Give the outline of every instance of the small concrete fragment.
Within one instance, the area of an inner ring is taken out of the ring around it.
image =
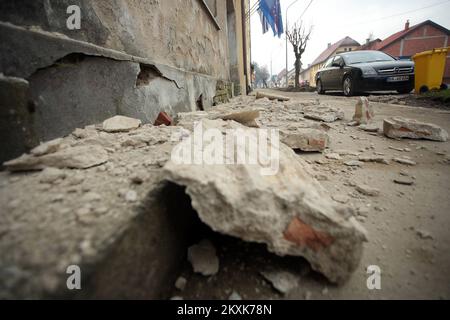
[[[366,125],[370,123],[374,117],[375,115],[374,111],[369,101],[366,97],[359,97],[356,105],[355,106],[355,113],[353,117],[353,121],[357,123],[357,124]],[[379,129],[377,128],[376,132]],[[360,127],[360,128],[364,130],[364,129]]]
[[[386,164],[386,165],[390,164],[390,161],[384,157],[380,156],[359,156],[359,161],[366,162],[373,162],[377,163]]]
[[[276,290],[285,295],[286,295],[294,289],[299,285],[299,278],[293,274],[288,272],[282,271],[276,271],[272,272],[261,272],[261,275],[268,281],[269,281]]]
[[[334,122],[338,120],[344,119],[344,113],[342,110],[324,105],[316,105],[318,106],[306,107],[304,108],[303,113],[304,111],[304,116],[305,118],[328,123]]]
[[[362,161],[354,160],[350,160],[343,163],[346,164],[344,165],[351,167],[361,167],[363,166],[363,162]]]
[[[60,147],[62,143],[63,139],[59,138],[54,140],[43,143],[38,146],[30,151],[31,154],[35,156],[40,156],[56,152]]]
[[[229,296],[228,300],[233,301],[238,301],[242,300],[242,298],[240,294],[235,291],[234,290],[230,296]]]
[[[256,94],[256,99],[261,99],[266,98],[270,100],[277,100],[282,102],[291,100],[290,99],[290,98],[280,95],[271,94],[263,92],[259,92],[259,90]]]
[[[395,177],[394,182],[397,184],[410,186],[414,184],[414,180],[411,179],[407,177],[398,177],[400,178],[396,178]]]
[[[216,274],[219,270],[219,260],[216,254],[216,250],[212,243],[208,240],[202,240],[201,242],[188,248],[188,260],[191,264],[195,273],[199,273],[205,276],[211,276]]]
[[[103,131],[111,133],[120,132],[127,132],[138,128],[142,124],[141,120],[123,116],[115,116],[113,117],[108,119],[104,121],[102,127]]]
[[[369,186],[363,184],[361,185],[357,185],[356,188],[357,191],[364,195],[372,197],[375,197],[380,195],[380,190],[376,188],[373,188]]]
[[[330,139],[328,134],[322,130],[306,128],[298,128],[294,131],[290,130],[280,130],[280,137],[282,142],[290,147],[295,150],[300,150],[306,152],[322,152],[328,147],[330,143]]]
[[[347,204],[350,200],[350,198],[348,196],[344,195],[334,195],[333,194],[332,199],[335,201],[342,204]]]
[[[41,170],[45,168],[50,167],[62,169],[66,168],[73,169],[87,169],[104,163],[108,161],[108,155],[106,150],[100,146],[88,145],[84,146],[69,147],[50,154],[47,154],[42,156],[24,155],[16,159],[4,163],[4,166],[10,171],[20,171]]]
[[[245,126],[250,127],[258,128],[259,126],[257,122],[256,123],[256,119],[260,117],[260,113],[259,110],[243,110],[245,111],[236,112],[222,116],[218,117],[221,119],[227,121],[232,120],[237,122]]]
[[[337,153],[329,153],[325,154],[325,156],[327,159],[334,160],[341,160],[341,156]]]
[[[417,165],[418,164],[414,161],[408,158],[395,158],[392,160],[398,163],[406,165],[413,166]]]
[[[366,124],[364,125],[360,125],[358,128],[364,131],[372,133],[375,133],[379,131],[379,126],[375,124]]]
[[[424,139],[444,142],[448,140],[448,133],[443,129],[435,124],[427,123],[420,122],[416,120],[399,117],[395,117],[393,118],[384,120],[383,129],[384,134],[388,137],[394,139],[400,139],[404,138],[415,139]]]

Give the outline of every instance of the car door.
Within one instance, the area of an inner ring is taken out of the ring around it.
[[[329,86],[331,85],[330,80],[330,70],[333,59],[333,57],[329,59],[328,59],[324,65],[324,66],[320,72],[320,80],[322,81],[322,85],[324,89],[328,89],[332,88]]]
[[[333,60],[332,65],[330,69],[330,73],[329,77],[330,77],[329,83],[330,81],[330,86],[332,89],[339,90],[342,88],[342,82],[343,76],[345,71],[343,67],[344,65],[344,61],[342,57],[340,56],[335,56]]]

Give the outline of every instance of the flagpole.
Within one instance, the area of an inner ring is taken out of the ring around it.
[[[296,0],[290,4],[287,8],[285,17],[286,21],[285,35],[286,37],[286,77],[285,75],[286,83],[286,89],[288,86],[288,49],[288,39],[287,35],[288,29],[288,11],[291,6],[295,4],[298,0]]]

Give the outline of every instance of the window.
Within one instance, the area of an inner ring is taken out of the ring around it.
[[[341,62],[342,64],[343,58],[340,56],[336,56],[333,61],[333,65],[334,64],[340,65]]]
[[[335,57],[332,57],[328,59],[324,66],[324,68],[328,68],[331,67],[332,62],[334,58]]]

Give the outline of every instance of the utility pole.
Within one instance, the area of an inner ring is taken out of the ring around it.
[[[288,40],[287,36],[288,28],[288,12],[289,8],[297,2],[299,1],[297,0],[296,0],[293,2],[287,7],[286,12],[285,18],[286,20],[286,26],[285,30],[286,42],[286,77],[285,75],[286,83],[286,87],[288,87]]]

